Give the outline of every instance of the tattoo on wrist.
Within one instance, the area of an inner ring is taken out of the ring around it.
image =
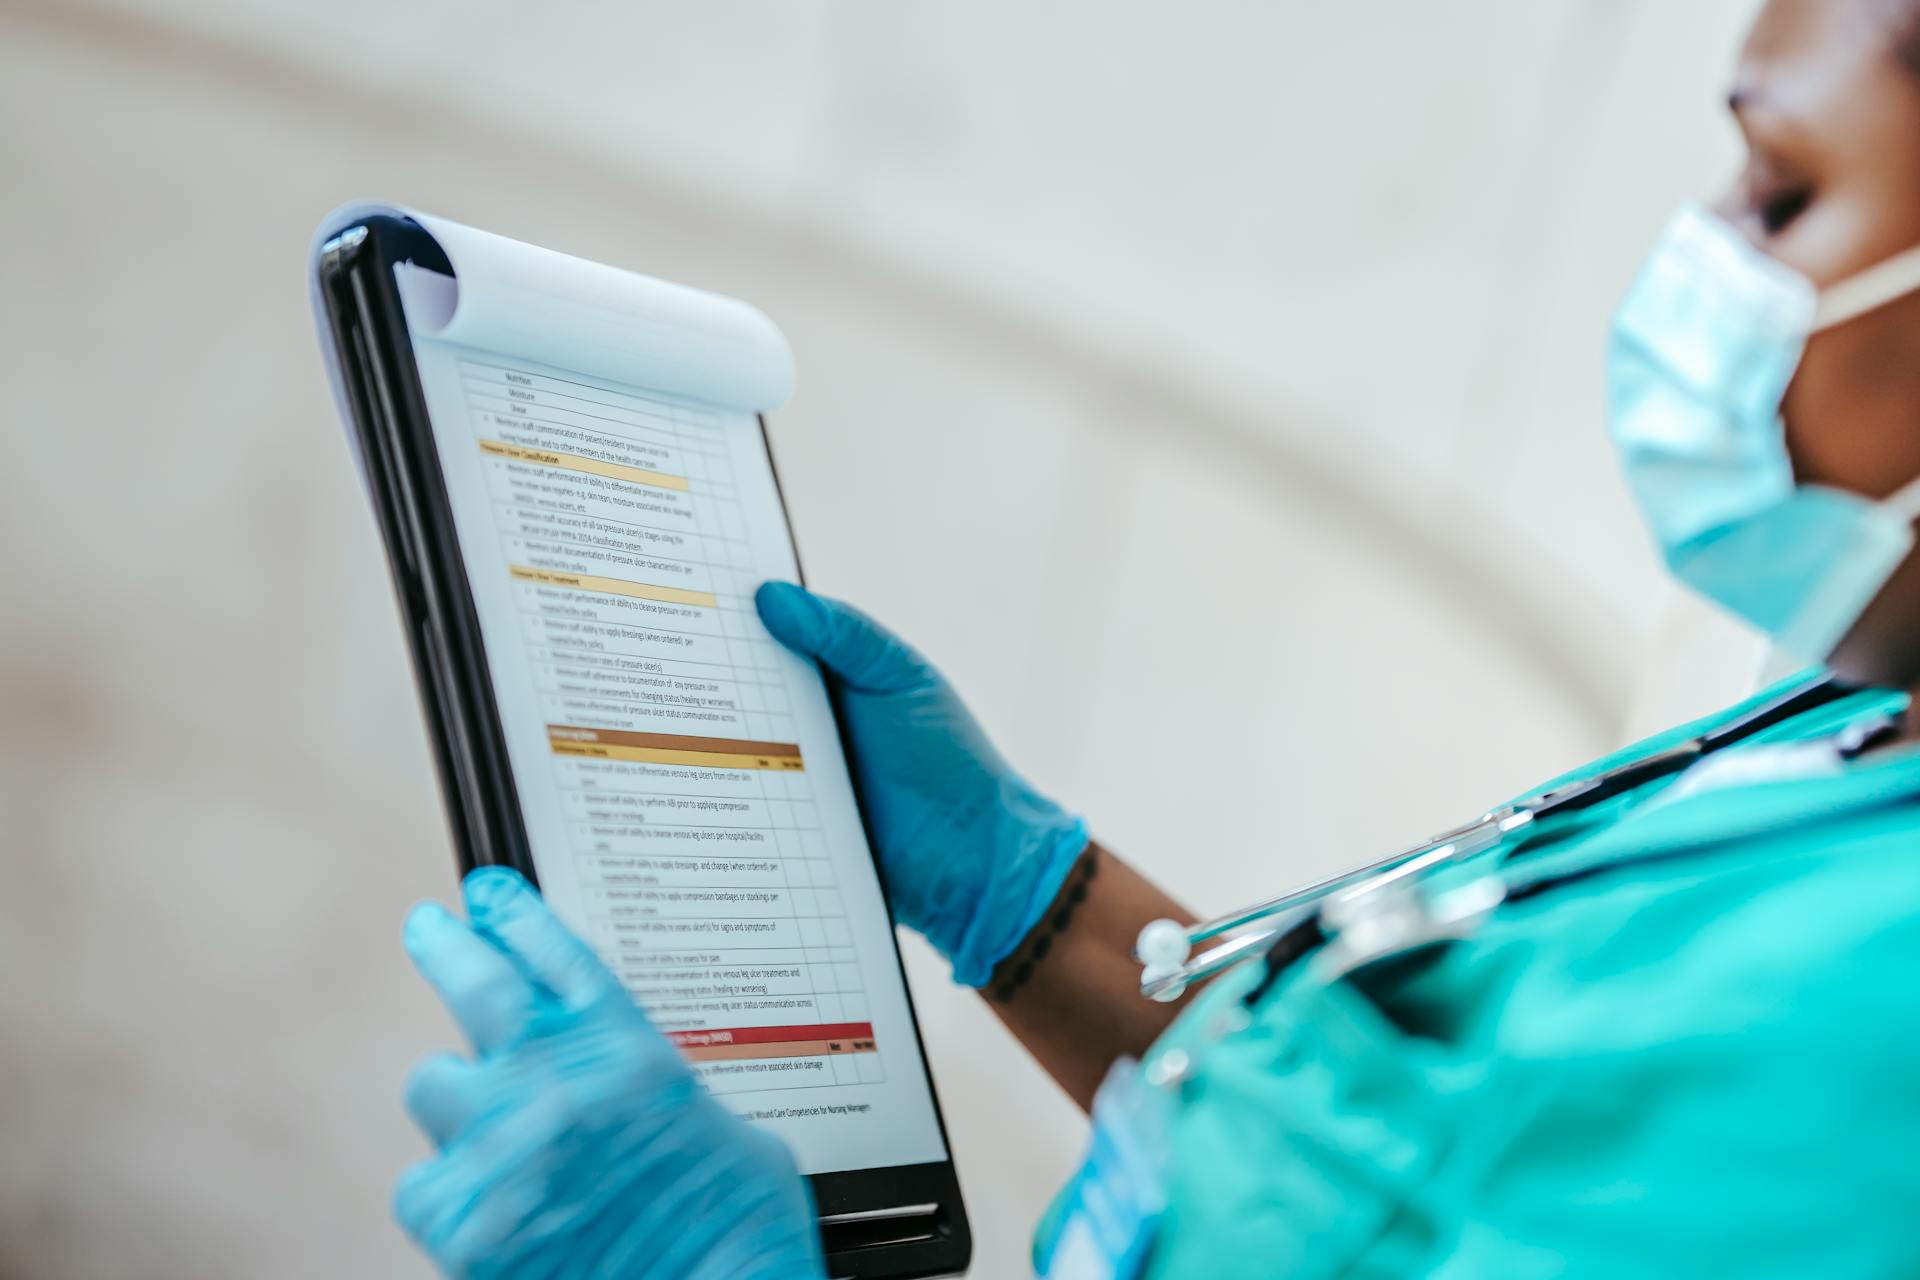
[[[1003,961],[988,989],[991,998],[1007,1004],[1029,982],[1038,966],[1052,950],[1056,938],[1066,932],[1087,896],[1090,883],[1098,872],[1098,846],[1090,841],[1075,863],[1047,913],[1014,953]]]

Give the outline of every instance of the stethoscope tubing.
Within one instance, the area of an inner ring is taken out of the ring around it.
[[[1793,716],[1809,712],[1856,690],[1830,673],[1820,673],[1792,687],[1730,723],[1617,766],[1492,811],[1408,849],[1187,927],[1164,919],[1147,925],[1135,946],[1135,958],[1143,964],[1141,994],[1156,1000],[1177,999],[1189,986],[1263,953],[1345,893],[1372,893],[1493,848],[1524,829],[1558,813],[1588,808],[1655,780],[1678,773],[1705,756],[1738,743]],[[1194,957],[1192,947],[1224,937],[1228,939]],[[1272,924],[1246,933],[1248,927],[1270,920]]]

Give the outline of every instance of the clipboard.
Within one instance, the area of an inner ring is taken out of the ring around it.
[[[750,593],[766,577],[800,575],[765,421],[792,389],[793,358],[776,326],[748,304],[554,252],[393,205],[358,204],[330,214],[315,237],[310,285],[328,371],[385,548],[460,867],[512,865],[539,886],[557,913],[594,946],[723,1102],[786,1139],[812,1184],[831,1275],[866,1277],[944,1276],[965,1270],[972,1243],[951,1152],[830,694],[817,667],[781,650],[757,623]]]

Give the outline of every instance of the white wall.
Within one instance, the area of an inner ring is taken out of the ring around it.
[[[9,445],[0,480],[0,814],[7,818],[0,949],[0,1277],[423,1275],[385,1216],[386,1186],[418,1149],[396,1100],[409,1061],[450,1034],[396,946],[406,904],[451,888],[451,861],[379,553],[317,368],[301,275],[311,225],[340,199],[373,194],[760,302],[799,351],[802,390],[773,425],[802,548],[818,586],[860,600],[941,658],[1012,755],[1142,864],[1205,909],[1406,841],[1613,743],[1648,668],[1642,654],[1666,600],[1605,451],[1597,358],[1609,307],[1669,206],[1719,180],[1732,145],[1714,107],[1749,0],[1356,0],[1352,3],[773,3],[385,4],[372,0],[0,0],[0,352]],[[1032,1215],[1073,1161],[1077,1118],[919,947],[909,957],[980,1237],[979,1276],[1017,1276]],[[1655,702],[1698,700],[1702,682],[1666,680]]]

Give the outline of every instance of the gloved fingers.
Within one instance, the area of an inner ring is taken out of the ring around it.
[[[409,916],[403,935],[404,944],[420,973],[437,992],[475,1051],[485,1056],[519,1040],[539,1009],[541,995],[517,965],[499,948],[436,903],[428,902],[418,905]]]
[[[404,1091],[404,1105],[410,1117],[436,1147],[443,1148],[465,1130],[484,1109],[483,1074],[478,1064],[457,1055],[443,1052],[434,1054],[422,1060],[410,1074]]]
[[[452,1198],[448,1193],[450,1167],[444,1156],[436,1156],[410,1166],[395,1183],[392,1195],[392,1210],[396,1221],[411,1239],[431,1253],[437,1234],[435,1229],[449,1214]]]
[[[431,1192],[432,1172],[436,1164],[436,1160],[423,1160],[408,1167],[395,1182],[391,1194],[391,1209],[396,1222],[409,1237],[417,1243],[423,1243],[423,1234],[429,1212],[428,1198]]]
[[[391,1206],[397,1223],[450,1275],[463,1276],[483,1270],[488,1275],[521,1274],[513,1268],[513,1237],[545,1212],[565,1211],[590,1195],[590,1189],[566,1185],[554,1161],[555,1140],[565,1132],[556,1103],[535,1102],[454,1141],[444,1153],[411,1166],[395,1184]],[[608,1166],[572,1170],[582,1178],[620,1178],[625,1171]]]
[[[577,1220],[593,1193],[590,1180],[606,1170],[572,1170],[576,1178],[590,1181],[559,1190],[545,1178],[534,1176],[523,1162],[506,1168],[465,1197],[463,1210],[456,1219],[446,1220],[438,1238],[437,1253],[447,1268],[515,1278],[530,1274],[559,1278],[608,1275],[592,1261],[596,1251]],[[549,1250],[532,1247],[533,1258],[523,1258],[530,1236],[539,1231],[543,1216],[561,1208],[568,1235],[563,1258],[539,1257]],[[550,1176],[561,1171],[545,1169]]]
[[[499,945],[527,977],[554,994],[569,1008],[583,1008],[623,989],[589,946],[562,923],[520,874],[501,867],[485,867],[468,874],[464,886],[469,915],[476,929]]]
[[[454,1277],[466,1276],[481,1259],[449,1248],[452,1241],[465,1230],[469,1235],[478,1204],[486,1194],[493,1167],[462,1157],[442,1155],[412,1165],[395,1184],[391,1201],[394,1218],[409,1237],[431,1257],[444,1274]],[[501,1235],[502,1225],[489,1220],[485,1225],[493,1236]]]
[[[855,607],[814,594],[794,584],[774,581],[761,584],[754,597],[762,622],[782,644],[802,655],[815,658],[852,689],[873,693],[895,692],[921,685],[934,676],[931,669],[911,647]]]

